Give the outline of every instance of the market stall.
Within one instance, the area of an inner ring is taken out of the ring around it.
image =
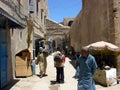
[[[117,67],[116,67],[117,65],[116,58],[120,53],[120,48],[110,43],[102,41],[98,41],[100,42],[93,43],[85,47],[85,48],[89,49],[90,53],[95,56],[96,61],[98,66],[98,70],[97,68],[95,75],[94,76],[94,78],[96,82],[105,86],[109,86],[117,84]]]

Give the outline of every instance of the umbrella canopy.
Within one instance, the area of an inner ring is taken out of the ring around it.
[[[119,54],[120,52],[120,48],[113,44],[106,42],[102,41],[98,41],[100,42],[93,43],[87,46],[84,47],[90,50],[90,52],[95,52],[93,53],[98,52],[100,51],[100,52],[108,54],[108,53],[113,54]]]

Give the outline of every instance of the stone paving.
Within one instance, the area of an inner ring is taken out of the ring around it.
[[[25,78],[17,78],[17,80],[20,80],[18,82],[11,87],[10,88],[8,87],[4,90],[9,90],[7,89],[12,90],[77,90],[77,80],[73,78],[75,71],[74,67],[73,67],[71,63],[70,65],[70,59],[67,58],[65,65],[65,83],[63,84],[55,84],[50,82],[54,82],[56,77],[56,69],[54,68],[53,57],[51,54],[47,59],[48,64],[47,69],[47,74],[48,76],[41,78],[38,77],[40,76],[36,76],[39,74],[39,68],[40,67],[36,66],[36,75],[34,76],[29,77]],[[96,85],[97,89],[98,90],[120,90],[120,86],[119,84],[117,85],[108,87],[104,87],[99,85]]]

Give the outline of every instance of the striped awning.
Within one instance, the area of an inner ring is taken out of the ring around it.
[[[25,28],[25,25],[16,20],[16,19],[9,14],[1,8],[0,9],[0,16],[3,16],[8,19],[8,22],[11,28]],[[1,20],[1,17],[0,19]],[[3,21],[1,21],[1,22],[2,22]]]

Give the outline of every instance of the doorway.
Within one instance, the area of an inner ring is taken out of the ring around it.
[[[7,66],[8,62],[7,64],[8,60],[8,55],[7,42],[7,30],[6,30],[2,28],[0,28],[0,88],[2,88],[7,85],[7,68],[8,64]]]

